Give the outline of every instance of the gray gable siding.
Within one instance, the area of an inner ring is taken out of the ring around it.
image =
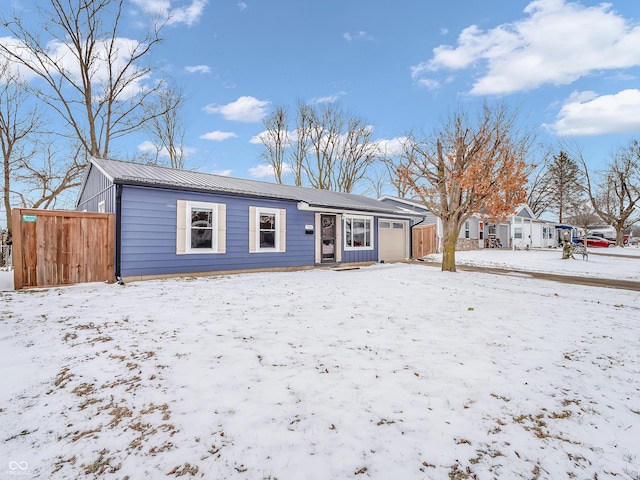
[[[98,212],[98,205],[101,201],[105,201],[105,213],[115,213],[115,186],[112,181],[108,178],[99,170],[95,166],[91,165],[88,171],[87,177],[83,186],[83,189],[79,196],[76,209],[80,211]]]
[[[429,225],[437,223],[437,217],[423,205],[420,205],[415,202],[410,200],[402,201],[404,199],[396,199],[389,197],[383,197],[380,201],[385,204],[392,206],[395,209],[403,211],[408,214],[420,217],[424,217],[424,221],[420,225]]]
[[[517,216],[522,218],[526,218],[530,219],[533,218],[530,214],[526,208],[522,207],[518,212],[516,215]]]
[[[190,273],[228,270],[307,266],[314,265],[314,235],[305,235],[304,224],[314,224],[314,212],[298,210],[296,202],[254,198],[140,187],[124,186],[122,196],[121,276],[129,276]],[[226,254],[204,254],[176,255],[176,230],[177,200],[223,203],[227,206],[227,219]],[[286,252],[276,253],[249,253],[249,206],[283,208],[287,210]]]

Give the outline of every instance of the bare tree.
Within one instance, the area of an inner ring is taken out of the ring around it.
[[[352,192],[356,186],[365,176],[368,168],[380,158],[376,143],[372,140],[372,128],[359,117],[347,113],[334,105],[329,104],[317,107],[299,101],[297,106],[296,127],[294,132],[288,131],[288,116],[284,108],[279,108],[263,122],[267,131],[260,136],[265,149],[262,156],[272,166],[277,182],[283,183],[283,173],[288,169],[293,175],[293,183],[299,186],[307,184],[315,188],[346,192]]]
[[[364,177],[369,167],[375,163],[379,158],[379,153],[376,145],[372,138],[373,128],[365,123],[361,118],[353,116],[348,117],[346,131],[341,138],[341,154],[338,160],[338,175],[335,181],[337,183],[339,191],[348,192],[352,192],[355,187]]]
[[[273,170],[276,182],[280,184],[284,183],[283,180],[283,174],[286,169],[286,152],[291,144],[288,128],[289,129],[287,111],[282,107],[278,107],[271,116],[264,119],[263,123],[266,129],[262,138],[262,143],[265,149],[261,156],[270,164]],[[299,185],[301,183],[295,182]]]
[[[404,198],[410,195],[412,191],[411,186],[407,181],[407,176],[406,167],[403,163],[403,159],[402,155],[404,146],[407,140],[405,137],[395,138],[396,139],[382,141],[378,143],[378,147],[380,158],[380,162],[384,167],[386,174],[386,183],[394,188],[396,197]]]
[[[15,193],[12,189],[12,181],[23,167],[28,164],[34,152],[30,137],[36,134],[41,124],[41,115],[34,106],[29,104],[29,93],[28,86],[11,67],[8,61],[0,63],[0,146],[2,150],[2,165],[3,175],[2,179],[3,207],[6,215],[8,235],[11,236],[11,197]]]
[[[485,103],[474,120],[463,112],[455,113],[428,137],[424,139],[418,139],[411,133],[405,147],[405,161],[407,180],[427,208],[442,220],[444,237],[442,271],[456,271],[455,250],[462,224],[474,213],[482,213],[494,219],[500,219],[512,212],[514,207],[525,200],[526,194],[525,186],[530,168],[525,160],[531,144],[531,135],[517,126],[517,110],[511,111],[503,104],[492,106]]]
[[[25,186],[18,195],[24,207],[49,209],[58,207],[65,204],[64,194],[71,190],[80,186],[84,172],[88,162],[87,153],[81,145],[76,144],[75,148],[66,148],[59,150],[55,149],[56,142],[48,138],[47,142],[41,142],[37,154],[29,161],[21,163],[19,172],[16,178]]]
[[[38,28],[25,26],[19,14],[11,18],[2,18],[2,24],[17,38],[17,43],[0,43],[0,53],[26,68],[42,80],[45,86],[38,93],[38,97],[53,109],[71,129],[70,136],[78,140],[89,155],[107,158],[113,141],[141,128],[149,119],[143,112],[142,106],[149,97],[162,87],[162,82],[148,82],[153,68],[141,64],[160,41],[159,33],[164,24],[156,19],[141,40],[133,40],[120,36],[120,25],[126,0],[46,0],[46,6],[37,6],[41,22]]]
[[[170,168],[180,169],[184,168],[186,157],[184,138],[186,129],[182,117],[184,98],[183,92],[174,86],[170,85],[158,92],[156,100],[145,105],[145,112],[149,120],[145,126],[145,130],[151,138],[156,150],[155,163],[160,163],[160,156],[168,157]]]
[[[546,162],[535,167],[529,177],[527,189],[527,197],[526,202],[534,214],[538,217],[549,209],[551,201],[551,195],[548,186],[547,175],[547,167]]]
[[[636,207],[640,205],[640,143],[636,140],[631,140],[628,144],[619,148],[612,156],[605,171],[595,175],[590,175],[585,161],[581,155],[580,160],[586,180],[586,192],[596,214],[606,223],[616,228],[616,246],[624,247],[624,231],[640,220]]]

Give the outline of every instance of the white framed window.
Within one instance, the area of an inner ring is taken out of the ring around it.
[[[522,239],[523,237],[522,227],[515,227],[514,230],[514,238],[518,239]]]
[[[222,204],[203,202],[177,200],[177,219],[176,254],[193,254],[226,253],[226,205]]]
[[[361,216],[345,215],[344,220],[344,236],[345,250],[373,250],[373,231],[372,227],[373,223],[373,217],[369,216]]]
[[[276,252],[286,252],[286,210],[251,206],[249,209],[249,253]]]
[[[464,232],[465,230],[465,239],[469,239],[470,237],[470,223],[469,221],[465,221]]]

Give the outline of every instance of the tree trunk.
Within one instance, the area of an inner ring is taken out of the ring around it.
[[[12,218],[11,214],[10,191],[10,167],[9,163],[6,159],[4,162],[4,181],[3,200],[6,218],[7,224],[7,232],[8,238],[12,238]]]
[[[443,222],[444,238],[442,262],[442,271],[448,271],[455,272],[456,270],[455,255],[456,246],[460,231],[460,225],[453,221],[449,221],[446,223]]]
[[[624,247],[624,228],[620,227],[616,224],[616,246],[620,247]]]

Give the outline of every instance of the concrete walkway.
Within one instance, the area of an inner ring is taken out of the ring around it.
[[[514,269],[507,269],[481,266],[456,265],[456,269],[460,271],[467,271],[485,273],[509,276],[528,277],[543,280],[553,281],[561,283],[589,286],[608,288],[621,289],[635,291],[640,291],[640,282],[600,278],[563,275],[540,272],[525,271],[521,271]],[[414,260],[409,263],[419,264],[441,268],[441,263]],[[607,254],[598,254],[602,256]],[[631,257],[636,259],[639,257]]]

